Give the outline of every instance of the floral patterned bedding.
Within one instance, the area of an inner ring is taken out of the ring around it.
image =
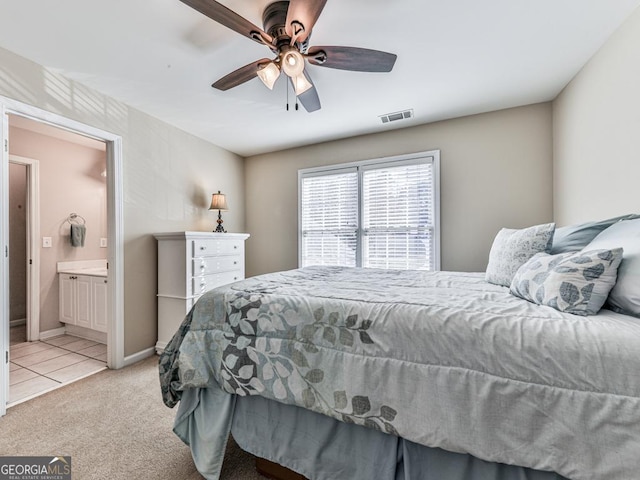
[[[640,468],[640,320],[602,310],[597,316],[579,317],[532,304],[509,294],[508,288],[485,283],[483,274],[376,270],[333,267],[313,267],[255,277],[213,290],[200,299],[166,349],[159,362],[164,403],[174,407],[185,389],[215,387],[235,395],[257,395],[310,409],[348,423],[353,423],[402,437],[424,445],[472,455],[485,460],[556,472],[573,479],[631,479]]]

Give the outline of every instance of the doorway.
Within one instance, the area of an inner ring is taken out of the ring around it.
[[[0,416],[5,414],[8,395],[9,361],[9,298],[10,293],[9,256],[10,248],[8,198],[9,168],[9,115],[14,115],[55,127],[103,142],[106,146],[107,224],[107,246],[108,285],[106,289],[107,307],[107,366],[116,370],[124,365],[124,324],[123,247],[122,141],[119,136],[32,106],[0,96],[0,128],[2,152],[2,164],[0,170],[0,185],[2,193],[2,199],[0,211],[0,246],[3,252],[0,263],[0,303],[2,307],[0,318],[0,345],[4,351],[5,360],[0,367]]]
[[[56,388],[102,370],[106,367],[106,276],[79,277],[61,273],[64,266],[86,272],[95,272],[84,267],[98,263],[105,268],[107,247],[106,162],[106,143],[52,126],[10,114],[9,119],[9,234],[11,247],[9,251],[10,289],[10,362],[8,406],[16,405]],[[87,222],[88,232],[82,244],[70,245],[70,212],[79,211]],[[78,310],[77,315],[65,317],[60,301],[63,292],[77,291],[82,293],[82,302],[78,296],[77,305],[63,304]],[[68,278],[81,278],[69,283]],[[44,199],[41,205],[37,197]]]
[[[19,340],[32,341],[39,339],[39,319],[40,311],[39,292],[40,280],[39,276],[40,262],[40,253],[37,242],[39,235],[39,161],[32,159],[9,154],[9,210],[9,229],[10,243],[15,247],[10,250],[9,260],[10,310],[10,343],[15,343]]]
[[[10,284],[10,345],[27,341],[27,327],[28,321],[27,306],[28,286],[27,281],[28,263],[27,244],[28,239],[27,232],[27,167],[12,161],[10,156],[9,173],[9,225],[10,244],[14,246],[10,252],[9,264]]]

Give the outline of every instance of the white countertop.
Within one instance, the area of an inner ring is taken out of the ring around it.
[[[93,268],[79,268],[59,269],[58,273],[78,275],[86,275],[91,276],[106,277],[108,276],[108,272],[107,268],[95,267]]]
[[[91,276],[108,277],[107,262],[104,258],[97,260],[72,261],[64,262],[57,262],[57,272],[60,273],[76,275],[86,275]]]

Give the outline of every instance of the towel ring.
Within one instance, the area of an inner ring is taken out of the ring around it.
[[[75,213],[71,213],[68,217],[67,220],[70,224],[74,224],[83,225],[87,222],[85,220],[82,216]]]

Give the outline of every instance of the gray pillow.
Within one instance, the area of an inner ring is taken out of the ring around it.
[[[627,220],[640,218],[640,216],[635,214],[629,214],[596,222],[591,222],[556,228],[550,253],[555,254],[573,251],[578,251],[584,248],[601,232],[612,225],[622,220]]]
[[[486,282],[509,287],[515,274],[520,267],[536,254],[542,252],[548,253],[552,242],[555,227],[555,223],[549,223],[518,230],[504,228],[499,231],[495,238],[491,248],[485,278]]]
[[[640,317],[640,219],[626,220],[614,224],[598,235],[585,249],[613,248],[620,247],[624,248],[623,259],[618,270],[618,278],[616,284],[610,292],[606,307],[620,313]]]
[[[520,268],[514,277],[510,290],[511,294],[537,304],[549,306],[557,310],[578,315],[595,315],[602,307],[616,281],[617,271],[623,257],[623,248],[610,250],[594,250],[551,255],[543,253],[537,254]]]

